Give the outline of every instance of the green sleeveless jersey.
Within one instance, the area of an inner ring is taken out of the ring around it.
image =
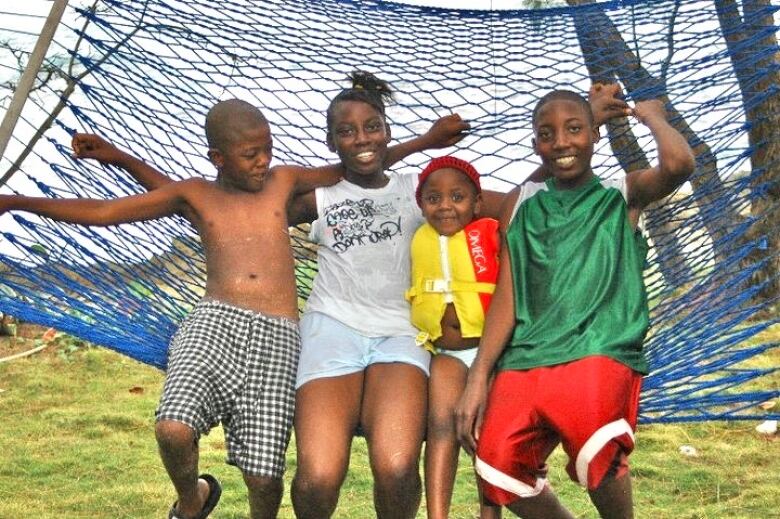
[[[649,370],[641,347],[649,324],[647,298],[642,274],[647,252],[647,244],[640,231],[631,230],[624,193],[625,179],[601,181],[595,176],[587,184],[572,190],[557,190],[552,179],[543,184],[528,184],[524,189],[515,214],[507,231],[507,240],[514,285],[516,328],[498,363],[499,369],[523,369],[560,364],[595,355],[608,356],[644,374]]]

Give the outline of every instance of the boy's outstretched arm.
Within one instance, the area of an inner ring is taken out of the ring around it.
[[[73,199],[56,199],[41,197],[30,197],[18,195],[0,195],[0,214],[10,211],[24,211],[64,222],[83,225],[106,226],[153,219],[182,212],[187,203],[183,192],[187,188],[185,184],[191,181],[173,183],[148,193],[109,200],[98,200],[81,198]]]
[[[501,221],[502,244],[499,259],[499,272],[495,291],[486,318],[477,356],[469,370],[466,386],[455,412],[457,432],[460,443],[469,454],[473,455],[475,451],[486,403],[491,375],[495,365],[502,353],[513,332],[515,325],[515,312],[513,279],[509,256],[504,237],[510,222],[516,201],[521,188],[517,187],[507,197],[502,210]]]
[[[339,164],[312,168],[308,167],[280,165],[273,168],[273,173],[286,176],[288,180],[292,182],[291,188],[293,196],[312,191],[318,187],[329,186],[335,184],[343,178],[343,167]]]
[[[114,145],[97,135],[84,133],[75,133],[72,140],[73,157],[81,159],[89,158],[94,159],[103,164],[109,164],[124,169],[147,190],[153,190],[174,181],[156,169],[130,154],[119,149]]]
[[[663,103],[656,99],[637,102],[633,111],[638,120],[649,128],[656,144],[658,155],[658,165],[652,168],[632,172],[627,177],[628,199],[629,209],[641,211],[649,204],[670,194],[679,186],[686,181],[695,169],[695,158],[692,150],[685,138],[668,123]]]

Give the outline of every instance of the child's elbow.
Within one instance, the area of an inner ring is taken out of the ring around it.
[[[695,170],[696,166],[695,158],[691,150],[689,148],[686,153],[681,153],[666,163],[666,168],[667,178],[676,185],[679,185],[688,180]]]

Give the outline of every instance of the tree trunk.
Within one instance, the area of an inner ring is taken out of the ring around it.
[[[752,171],[750,184],[751,194],[751,215],[753,222],[746,234],[746,243],[753,244],[752,251],[745,261],[746,265],[762,265],[751,281],[761,288],[756,303],[769,302],[776,304],[780,294],[780,238],[777,231],[780,220],[780,96],[779,49],[774,30],[773,8],[769,0],[743,0],[741,16],[735,0],[721,0],[715,3],[720,25],[740,88],[748,130],[748,138]],[[769,316],[773,311],[768,306],[763,313]]]

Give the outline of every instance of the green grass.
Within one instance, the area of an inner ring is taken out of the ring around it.
[[[153,433],[153,415],[163,378],[161,372],[101,348],[83,348],[65,355],[50,351],[0,365],[0,493],[0,518],[137,518],[164,517],[175,496],[157,456]],[[637,450],[631,457],[637,518],[767,518],[780,516],[780,444],[777,437],[765,438],[753,431],[757,422],[641,426],[639,431]],[[224,444],[221,431],[217,429],[202,441],[201,468],[216,475],[224,485],[223,499],[212,517],[219,519],[247,517],[246,493],[238,471],[224,463]],[[355,439],[349,476],[343,488],[336,517],[372,518],[371,479],[364,441]],[[597,517],[584,492],[569,481],[563,469],[565,460],[559,449],[550,460],[552,486],[578,517]],[[466,457],[462,458],[451,518],[471,518],[476,513],[474,480]],[[780,366],[780,351],[776,349],[757,363]],[[699,451],[699,457],[683,457],[678,450],[681,445],[692,445]],[[279,515],[283,518],[294,517],[287,492]],[[777,374],[763,378],[760,386],[778,388],[780,379]],[[289,450],[287,487],[295,465],[293,448]],[[0,342],[0,358],[10,353],[9,347]]]

